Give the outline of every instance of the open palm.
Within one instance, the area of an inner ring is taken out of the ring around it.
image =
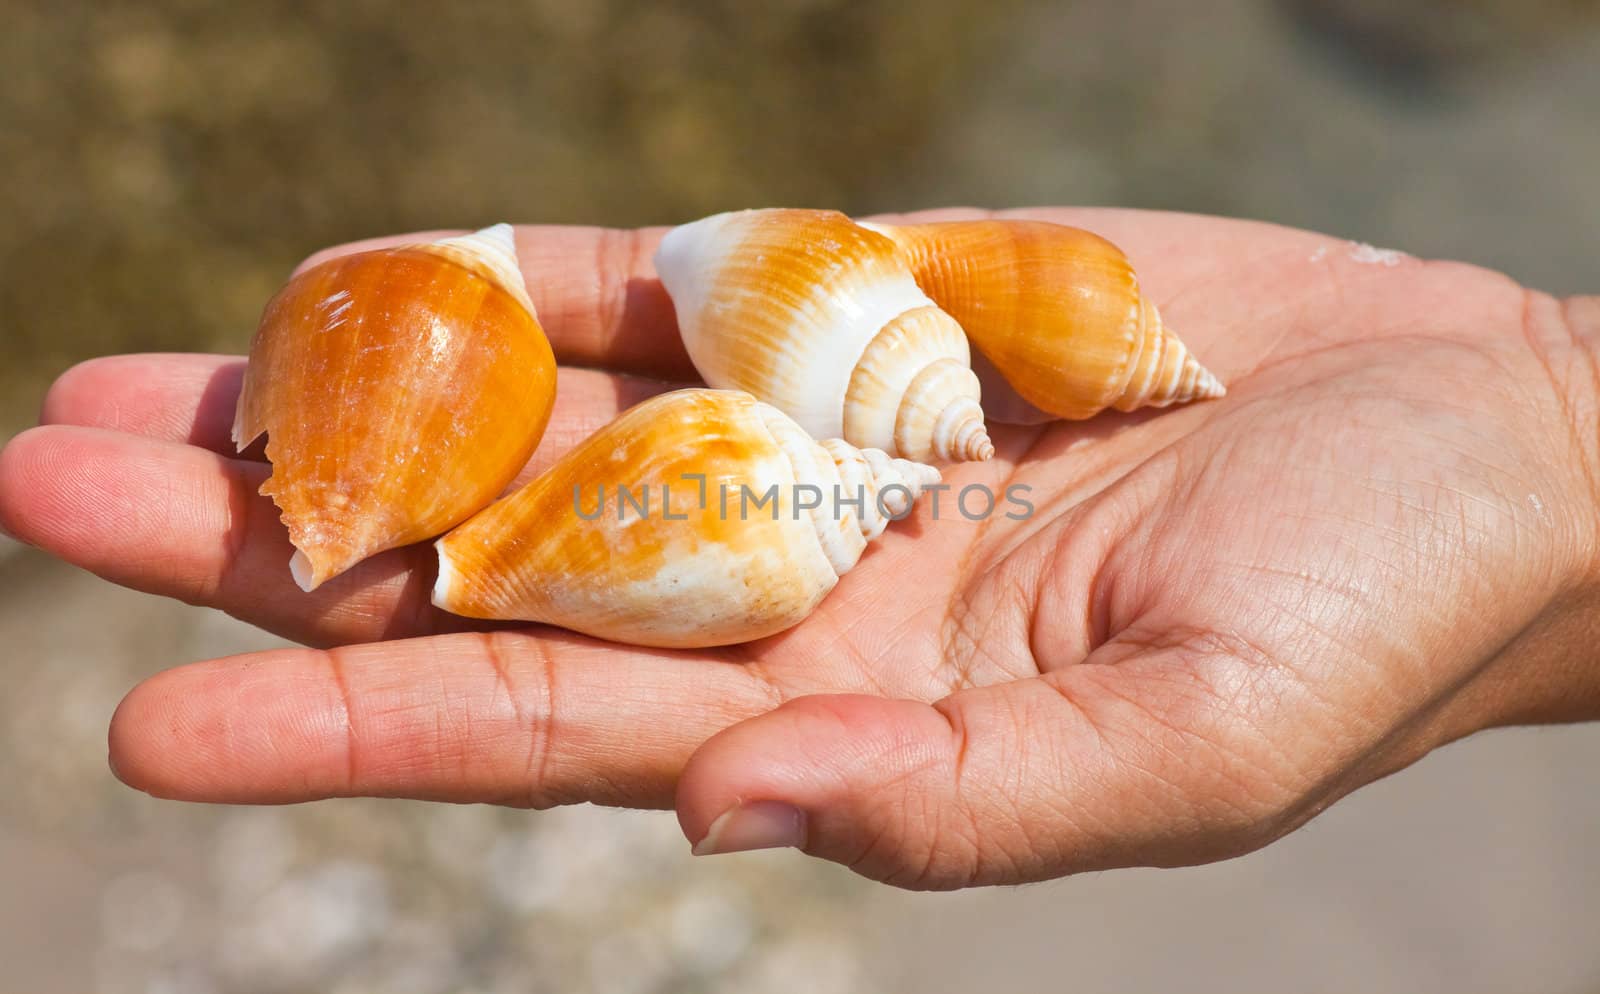
[[[580,801],[676,808],[702,852],[787,843],[896,884],[929,888],[1038,879],[1085,868],[1206,861],[1264,845],[1349,791],[1488,724],[1564,716],[1537,674],[1570,668],[1554,640],[1594,572],[1596,478],[1592,368],[1569,332],[1592,302],[1557,303],[1480,269],[1396,257],[1317,235],[1243,222],[1123,211],[1039,210],[1018,213],[1092,228],[1128,250],[1153,301],[1231,392],[1223,401],[1037,428],[993,427],[997,458],[946,469],[950,489],[887,532],[809,620],[785,634],[729,650],[637,650],[547,628],[476,628],[427,604],[434,571],[429,547],[386,553],[308,596],[289,579],[287,536],[258,488],[268,467],[230,453],[227,439],[243,361],[203,356],[119,356],[76,367],[51,390],[42,427],[16,438],[0,457],[0,522],[19,537],[121,584],[214,607],[322,649],[276,651],[179,667],[145,682],[119,708],[111,733],[112,763],[126,782],[162,797],[272,803],[360,793],[539,806]],[[517,236],[530,287],[563,366],[555,416],[529,475],[630,404],[693,375],[648,262],[659,233],[524,227]],[[967,519],[956,496],[969,484],[1027,487],[1031,517]]]

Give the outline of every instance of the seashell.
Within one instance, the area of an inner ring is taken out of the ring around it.
[[[787,413],[815,438],[841,437],[853,444],[920,461],[988,459],[993,452],[979,404],[979,383],[970,368],[970,348],[959,326],[919,289],[892,241],[832,211],[769,209],[720,214],[672,229],[661,242],[654,264],[674,304],[686,351],[709,386],[747,391]]]
[[[815,443],[791,417],[743,392],[696,388],[659,395],[626,411],[518,491],[487,508],[437,542],[441,568],[432,601],[445,610],[467,617],[549,623],[606,639],[656,647],[708,647],[752,640],[781,632],[807,617],[892,518],[904,514],[922,490],[940,479],[936,469],[836,440]]]
[[[1026,422],[1059,418],[1085,419],[1110,406],[1122,411],[1223,396],[1225,387],[1193,357],[1141,291],[1135,271],[1124,253],[1109,241],[1081,229],[1038,221],[994,220],[899,225],[861,224],[893,240],[900,248],[920,288],[963,327],[975,348],[1033,410],[994,395],[989,378],[982,379],[988,409],[993,420]]]
[[[268,303],[253,342],[232,438],[241,450],[265,433],[273,473],[260,490],[275,500],[296,550],[290,571],[308,592],[370,555],[437,536],[495,500],[527,462],[548,423],[555,395],[556,364],[518,269],[509,225],[497,225],[474,234],[335,258],[298,274]]]

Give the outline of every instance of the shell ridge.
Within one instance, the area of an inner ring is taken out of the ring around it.
[[[792,487],[789,497],[792,502],[797,499],[799,486],[824,487],[822,503],[827,507],[832,496],[830,481],[820,480],[818,455],[828,457],[830,468],[833,464],[832,457],[801,431],[797,431],[794,422],[775,407],[758,401],[756,408],[764,430],[774,445],[783,455],[791,471]],[[806,511],[812,531],[820,550],[827,560],[836,577],[845,575],[859,556],[860,550],[846,548],[836,523],[831,529],[827,520],[817,514],[818,508],[811,508]]]
[[[811,613],[864,551],[868,537],[859,520],[811,506],[833,496],[833,488],[866,471],[852,468],[873,459],[888,464],[877,480],[901,479],[914,494],[934,471],[833,442],[816,443],[791,417],[743,392],[691,388],[661,395],[630,409],[559,460],[534,481],[479,514],[436,543],[442,566],[433,591],[441,608],[472,617],[528,620],[558,625],[599,637],[655,646],[686,648],[731,644],[773,635],[798,623]],[[711,497],[686,518],[656,514],[624,530],[611,520],[578,523],[560,516],[556,500],[570,509],[571,492],[557,493],[577,482],[630,469],[641,481],[668,478],[690,466],[707,470],[715,481],[781,487],[776,500],[744,521],[730,521]],[[795,501],[783,488],[814,485],[823,492]],[[604,456],[621,451],[625,463]],[[549,588],[547,600],[533,586]]]
[[[963,364],[971,364],[966,336],[917,282],[893,238],[834,211],[774,210],[719,214],[673,228],[657,250],[657,270],[675,308],[686,349],[708,386],[747,390],[786,413],[814,438],[842,437],[858,444],[893,444],[893,424],[903,392],[891,389],[896,378],[909,382],[918,370],[862,376],[886,330],[912,312],[928,309],[950,322]],[[866,397],[884,409],[877,415],[861,413],[853,395]],[[930,445],[919,437],[916,451],[900,453],[926,458]],[[907,350],[899,361],[922,362],[924,358]],[[862,424],[876,425],[872,438],[857,432]],[[873,376],[888,383],[856,390]],[[937,412],[925,418],[930,429]]]
[[[812,434],[830,437],[842,436],[844,432],[844,406],[848,398],[850,381],[878,335],[904,314],[921,308],[935,306],[908,275],[902,276],[889,276],[871,288],[875,293],[867,298],[869,306],[857,300],[858,313],[852,316],[843,307],[835,305],[836,320],[842,320],[846,327],[854,326],[861,329],[850,351],[839,356],[839,369],[844,374],[828,384],[829,407],[838,410],[835,418]]]

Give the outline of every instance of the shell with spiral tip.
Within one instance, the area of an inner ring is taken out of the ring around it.
[[[1126,411],[1224,395],[1224,386],[1193,357],[1141,291],[1132,264],[1116,245],[1088,231],[1042,221],[989,220],[900,225],[862,224],[896,241],[922,290],[960,323],[978,352],[1035,411],[1022,410],[994,392],[991,379],[984,378],[986,405],[992,419],[1003,422],[1089,417],[1108,407]]]
[[[923,488],[939,480],[938,470],[836,440],[816,443],[792,419],[743,392],[693,389],[661,395],[632,408],[567,454],[534,481],[481,512],[436,543],[441,563],[434,604],[467,617],[549,623],[615,641],[662,647],[704,647],[748,641],[786,630],[810,614],[891,518],[903,515]]]
[[[510,484],[536,447],[550,416],[555,393],[555,362],[519,271],[508,224],[432,243],[363,252],[329,260],[297,274],[267,305],[252,346],[232,439],[241,450],[265,433],[273,473],[260,490],[278,505],[295,549],[290,569],[302,589],[310,590],[373,554],[437,536],[491,502]]]
[[[832,211],[767,209],[717,215],[675,228],[665,236],[655,256],[656,269],[673,301],[684,344],[698,371],[710,386],[744,390],[787,413],[816,438],[836,437],[914,460],[982,460],[992,455],[966,338],[957,324],[919,289],[891,241]]]

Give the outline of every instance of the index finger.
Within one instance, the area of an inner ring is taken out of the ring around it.
[[[518,260],[542,326],[561,364],[583,366],[673,380],[696,380],[698,376],[678,336],[673,304],[655,273],[652,257],[666,227],[627,229],[575,226],[519,225],[514,228]],[[463,233],[457,230],[438,230],[368,239],[322,250],[305,259],[296,272],[345,254],[439,239]]]

